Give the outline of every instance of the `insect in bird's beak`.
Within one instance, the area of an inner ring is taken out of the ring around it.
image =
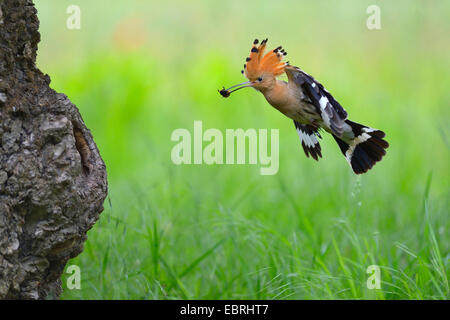
[[[226,98],[230,96],[231,93],[240,89],[253,86],[251,81],[247,81],[233,86],[227,89],[226,90],[224,86],[223,89],[219,90],[218,90],[221,95]],[[230,89],[234,89],[232,90],[230,92]]]

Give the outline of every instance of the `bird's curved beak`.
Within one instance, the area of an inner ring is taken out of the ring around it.
[[[231,93],[240,89],[253,86],[251,81],[247,81],[233,86],[227,89],[224,88],[218,92],[224,97],[229,97]],[[231,90],[232,89],[234,90]]]

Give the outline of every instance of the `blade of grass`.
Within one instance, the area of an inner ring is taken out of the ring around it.
[[[355,285],[352,277],[350,272],[346,266],[344,262],[343,256],[342,256],[338,246],[334,237],[333,235],[332,240],[333,244],[337,255],[339,264],[346,277],[348,278],[347,280],[354,298],[357,298],[357,294]]]
[[[159,259],[165,268],[168,274],[172,280],[172,284],[165,290],[169,293],[170,289],[175,285],[178,288],[183,299],[188,299],[189,294],[183,283],[181,281],[177,276],[176,274],[172,269],[160,255]]]
[[[218,248],[226,239],[224,238],[219,241],[209,249],[196,259],[179,274],[178,277],[181,278],[188,274],[189,273],[201,262]]]

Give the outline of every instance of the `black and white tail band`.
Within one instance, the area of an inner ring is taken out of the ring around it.
[[[344,121],[351,127],[354,137],[346,142],[339,138],[333,135],[341,150],[353,170],[357,174],[361,174],[366,172],[374,166],[376,162],[380,161],[386,153],[385,149],[389,147],[388,141],[383,140],[385,134],[383,131],[367,127],[349,120]]]

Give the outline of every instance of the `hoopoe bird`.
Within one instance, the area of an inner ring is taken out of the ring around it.
[[[307,157],[312,156],[317,162],[322,156],[321,147],[317,138],[322,138],[319,132],[321,128],[332,135],[355,174],[363,174],[373,167],[375,163],[381,160],[386,153],[385,149],[390,145],[384,139],[385,132],[365,126],[347,119],[347,113],[344,109],[323,86],[311,76],[297,67],[291,65],[283,60],[287,53],[281,46],[265,54],[267,39],[263,40],[258,46],[259,40],[255,39],[248,58],[242,72],[249,81],[219,91],[223,97],[229,97],[231,93],[244,88],[251,87],[262,93],[268,102],[276,109],[293,120],[304,151]],[[288,82],[276,79],[284,73],[288,76]]]

